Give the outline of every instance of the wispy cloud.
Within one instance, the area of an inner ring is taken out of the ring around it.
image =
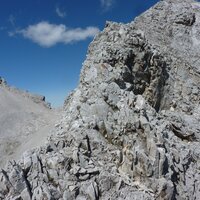
[[[12,15],[10,15],[8,19],[8,20],[13,27],[15,27],[15,17]]]
[[[17,31],[13,32],[12,31],[8,31],[8,35],[11,37],[14,37],[16,35]]]
[[[104,11],[108,11],[110,8],[111,10],[111,8],[113,5],[114,4],[114,0],[100,0],[101,4],[102,7]]]
[[[7,27],[2,26],[1,28],[0,26],[0,31],[8,30],[7,29]]]
[[[65,18],[66,16],[66,12],[62,10],[58,7],[56,7],[56,14],[61,18]]]
[[[85,29],[81,28],[74,28],[76,29],[69,28],[62,24],[59,25],[53,24],[48,23],[48,22],[43,21],[39,23],[34,25],[31,25],[24,29],[15,31],[14,34],[21,34],[23,37],[31,40],[39,45],[43,47],[50,47],[55,45],[58,43],[62,43],[66,44],[83,40],[93,37],[100,31],[97,27],[86,27]],[[10,34],[10,36],[13,36],[13,34]]]

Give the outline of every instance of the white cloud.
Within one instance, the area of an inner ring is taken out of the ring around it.
[[[114,0],[100,0],[101,4],[102,7],[104,11],[108,11],[113,5],[114,4]]]
[[[37,24],[28,26],[27,28],[21,30],[15,31],[15,34],[20,34],[25,38],[27,38],[40,45],[41,46],[46,47],[50,47],[55,45],[58,43],[64,43],[66,44],[78,41],[84,40],[88,38],[93,37],[100,31],[97,27],[86,27],[85,29],[79,28],[71,29],[62,24],[59,25],[53,24],[44,21]]]
[[[56,12],[59,17],[64,18],[66,17],[66,12],[62,11],[59,7],[56,7]]]

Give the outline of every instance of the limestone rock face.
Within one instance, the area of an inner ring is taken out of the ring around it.
[[[190,0],[163,0],[129,24],[123,24],[107,22],[104,30],[96,36],[89,48],[87,57],[81,72],[80,83],[77,89],[69,95],[65,102],[62,120],[56,126],[56,131],[41,148],[25,152],[18,162],[13,161],[1,172],[0,193],[0,199],[31,199],[35,200],[50,199],[66,200],[71,199],[83,200],[96,199],[124,199],[128,200],[139,199],[149,200],[158,199],[198,199],[200,194],[200,130],[199,126],[200,118],[199,92],[200,74],[199,36],[200,24],[200,3]]]

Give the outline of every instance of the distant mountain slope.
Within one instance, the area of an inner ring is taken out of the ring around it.
[[[0,154],[1,158],[0,165],[1,166],[9,159],[16,159],[18,152],[21,149],[27,150],[23,146],[28,142],[29,146],[26,148],[31,148],[39,145],[44,138],[46,138],[49,132],[49,127],[52,129],[54,123],[57,117],[56,111],[50,108],[49,104],[44,101],[45,99],[43,96],[35,95],[10,87],[1,79],[0,84]],[[43,132],[40,130],[44,130]]]

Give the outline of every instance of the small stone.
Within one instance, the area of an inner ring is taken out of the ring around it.
[[[79,175],[79,180],[84,181],[89,179],[90,177],[90,175],[88,174],[84,174],[86,175]]]
[[[31,196],[30,191],[29,192],[27,188],[25,188],[21,193],[21,198],[24,200],[31,200]]]
[[[95,167],[96,168],[91,168],[87,169],[87,173],[90,174],[95,174],[99,173],[99,169]]]
[[[80,175],[81,174],[84,174],[88,171],[86,169],[82,168],[79,170]]]
[[[77,186],[75,185],[71,185],[73,186],[69,186],[69,190],[72,191],[76,190],[77,188]]]

